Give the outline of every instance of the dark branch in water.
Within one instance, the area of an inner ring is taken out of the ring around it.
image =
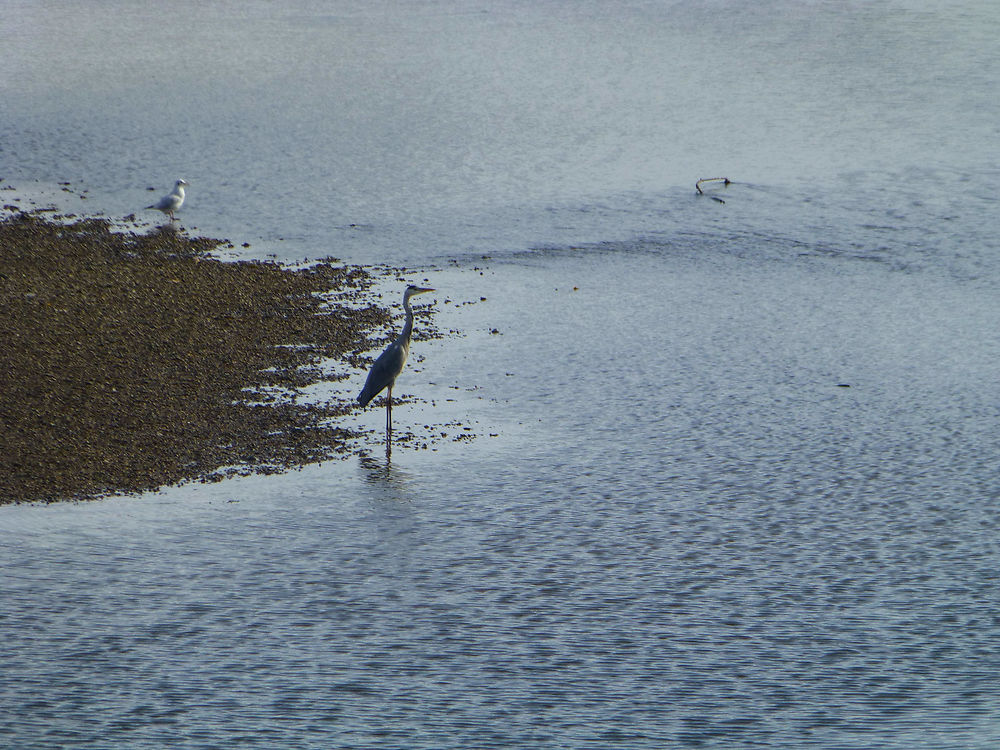
[[[715,178],[705,178],[699,179],[696,183],[696,189],[699,195],[705,194],[700,186],[704,183],[715,182],[722,182],[725,187],[727,187],[732,183],[727,177],[717,177]],[[709,195],[712,199],[720,203],[726,203],[723,199],[713,195]]]
[[[705,178],[699,179],[696,183],[696,188],[699,194],[703,194],[701,187],[702,183],[713,182],[722,182],[724,186],[728,186],[731,182],[728,178],[724,177],[718,177],[714,178]]]

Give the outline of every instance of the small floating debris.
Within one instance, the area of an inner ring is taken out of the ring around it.
[[[714,178],[705,178],[699,179],[696,183],[696,190],[699,195],[706,195],[716,201],[723,204],[726,202],[723,199],[711,194],[707,194],[701,189],[702,184],[707,183],[718,182],[722,183],[724,187],[728,187],[731,183],[730,179],[726,177],[716,177]]]

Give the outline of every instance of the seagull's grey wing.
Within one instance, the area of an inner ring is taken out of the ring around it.
[[[169,195],[164,196],[155,203],[146,208],[155,209],[163,211],[168,211],[176,208],[175,201],[177,196]]]

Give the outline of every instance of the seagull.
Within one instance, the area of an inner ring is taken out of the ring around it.
[[[173,190],[169,194],[164,196],[156,203],[146,207],[148,209],[154,209],[162,211],[165,214],[170,216],[171,220],[175,219],[174,212],[180,209],[184,202],[185,196],[184,187],[189,184],[183,179],[178,179],[175,183]]]

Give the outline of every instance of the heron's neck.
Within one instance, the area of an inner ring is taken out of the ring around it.
[[[411,337],[414,318],[412,309],[408,298],[404,298],[404,307],[406,316],[404,326],[399,338],[404,344],[408,345]]]

